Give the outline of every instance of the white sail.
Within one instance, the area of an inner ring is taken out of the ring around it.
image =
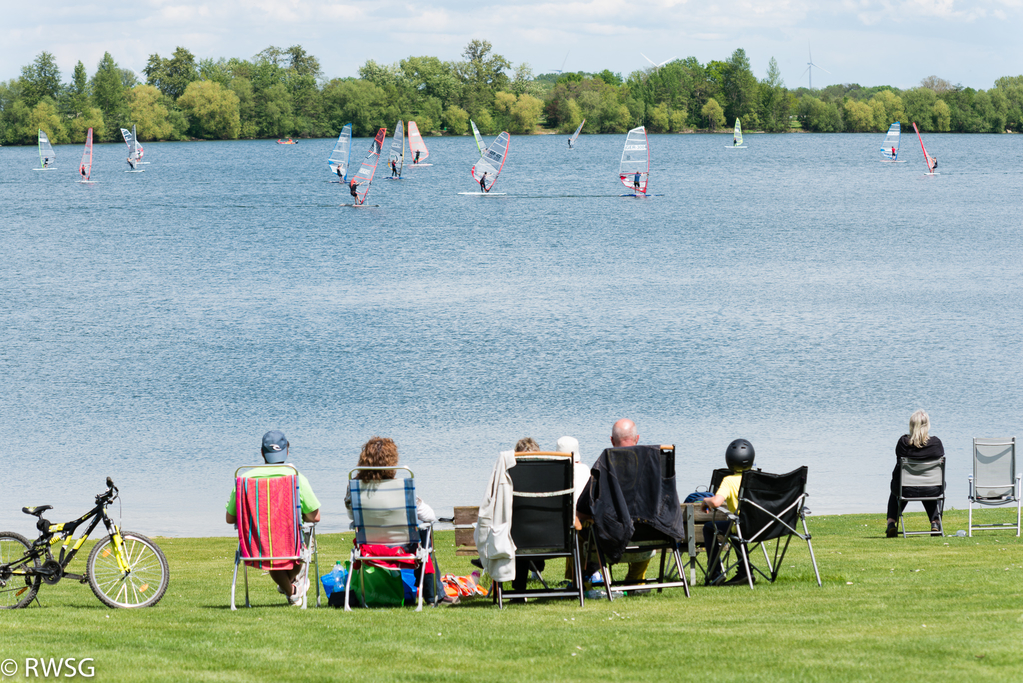
[[[632,189],[638,194],[646,194],[649,178],[649,152],[647,134],[643,126],[629,130],[621,159],[619,173],[620,180],[626,188]]]
[[[123,137],[128,147],[128,151],[127,162],[131,170],[136,170],[141,158],[140,147],[137,140],[136,128],[134,125],[130,132],[123,128],[120,129]]]
[[[901,122],[895,122],[890,125],[884,141],[880,150],[882,161],[897,161],[900,148],[901,132]]]
[[[486,146],[478,129],[475,123],[470,119],[471,128],[478,148],[479,153],[481,157],[485,154]]]
[[[405,149],[404,124],[400,119],[396,125],[396,129],[392,141],[389,157],[389,167],[392,173],[392,177],[400,178],[403,168]]]
[[[507,157],[508,150],[510,143],[510,135],[506,132],[502,132],[487,148],[480,160],[472,167],[471,174],[473,178],[480,186],[483,191],[489,192],[500,174]]]
[[[350,191],[354,189],[354,197],[356,204],[360,205],[365,203],[378,163],[386,135],[386,128],[380,128],[371,145],[370,149],[359,170],[352,179],[350,185]]]
[[[332,173],[335,173],[343,181],[347,181],[347,175],[350,162],[350,152],[352,132],[352,124],[348,123],[343,128],[331,153],[328,158],[328,165]]]
[[[423,165],[426,160],[429,156],[429,152],[422,137],[415,121],[409,121],[408,128],[408,135],[410,152],[412,155],[414,165]]]
[[[80,164],[79,172],[82,178],[81,182],[90,182],[91,171],[93,160],[93,128],[88,128],[87,137],[83,154]]]
[[[740,118],[736,117],[733,133],[733,143],[732,147],[737,148],[744,147],[743,142],[743,138],[741,128]]]
[[[571,137],[569,141],[569,147],[570,149],[575,147],[575,144],[580,134],[582,128],[585,123],[585,119],[584,118]]]
[[[39,128],[38,133],[38,148],[41,166],[40,170],[47,170],[54,167],[55,159],[55,153],[49,140],[47,134]]]

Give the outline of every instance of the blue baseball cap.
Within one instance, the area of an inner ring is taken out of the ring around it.
[[[266,464],[277,464],[284,463],[286,458],[289,443],[283,432],[276,430],[272,430],[263,435],[261,451]]]

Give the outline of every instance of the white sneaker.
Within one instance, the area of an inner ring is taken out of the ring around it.
[[[295,588],[295,592],[288,599],[290,604],[294,606],[303,604],[310,585],[308,577],[308,573],[305,564],[303,570],[299,573],[294,584]]]

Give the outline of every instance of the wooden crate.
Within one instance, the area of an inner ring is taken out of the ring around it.
[[[455,506],[454,511],[454,518],[453,523],[455,530],[456,555],[463,556],[473,556],[478,555],[474,539],[474,531],[478,515],[479,506]]]

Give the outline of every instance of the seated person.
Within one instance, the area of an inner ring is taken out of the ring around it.
[[[309,587],[308,567],[299,561],[292,570],[270,570],[269,574],[278,587],[278,591],[287,597],[290,604],[301,605],[302,599]],[[282,464],[286,461],[290,444],[282,432],[272,429],[264,435],[262,440],[261,453],[266,464]],[[320,522],[320,504],[304,475],[298,473],[300,502],[303,521],[313,523]],[[258,469],[243,473],[242,477],[267,478],[288,475],[293,472],[288,468]],[[228,524],[236,525],[237,515],[236,489],[232,489],[227,503],[226,520]]]
[[[357,467],[397,467],[399,460],[398,448],[392,439],[373,436],[362,446]],[[424,580],[423,591],[424,600],[430,604],[436,604],[438,592],[435,580],[440,576],[436,571],[436,559],[431,556],[431,562],[425,573],[433,575],[433,580]],[[438,520],[432,508],[416,495],[416,513],[422,530]],[[396,470],[372,470],[360,472],[356,476],[361,481],[368,482],[395,479]],[[349,519],[354,521],[350,487],[346,492],[344,501]]]
[[[538,574],[543,572],[546,566],[545,561],[540,559],[532,560],[525,558],[516,558],[515,562],[516,568],[515,578],[512,582],[512,591],[524,591],[527,587],[531,566]],[[517,441],[515,448],[515,453],[541,452],[537,441],[531,437],[523,437]]]
[[[890,495],[887,508],[887,524],[886,535],[889,539],[898,535],[897,521],[907,503],[899,503],[899,491],[900,469],[898,458],[903,457],[916,461],[923,462],[936,460],[944,456],[943,445],[938,437],[929,436],[929,417],[925,411],[919,409],[911,415],[909,433],[901,436],[898,441],[895,450],[897,458],[890,485]],[[941,531],[938,500],[921,501],[931,523],[932,535],[940,535]],[[941,494],[941,486],[930,487],[905,487],[903,494],[910,496],[937,496]]]
[[[751,469],[755,458],[755,451],[752,444],[747,439],[736,439],[727,446],[725,456],[727,467],[733,473],[724,478],[713,496],[703,499],[702,504],[705,512],[712,512],[724,504],[732,514],[737,514],[739,506],[738,496],[743,471]],[[716,584],[720,579],[719,557],[721,552],[717,539],[718,533],[727,533],[732,524],[729,520],[707,522],[704,526],[703,542],[707,555],[708,584]],[[738,574],[730,580],[726,581],[721,585],[740,585],[749,583],[744,569],[740,567]]]

